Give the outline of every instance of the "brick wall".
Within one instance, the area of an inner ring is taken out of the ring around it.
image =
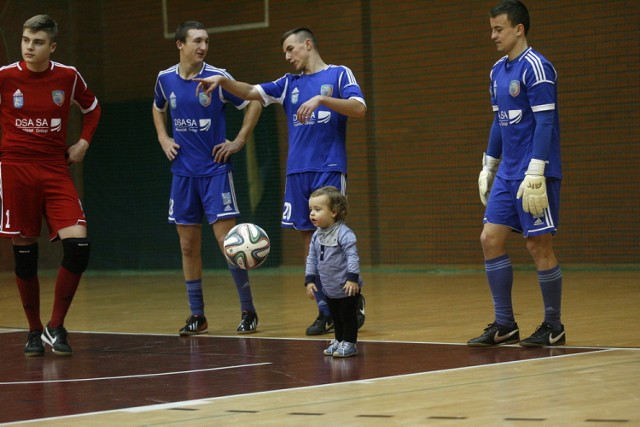
[[[208,62],[228,69],[237,79],[254,83],[272,80],[290,71],[278,42],[282,33],[292,27],[307,26],[315,30],[325,62],[350,66],[364,90],[369,107],[367,119],[351,119],[349,131],[350,174],[349,178],[350,224],[358,234],[363,264],[381,265],[482,263],[479,239],[483,209],[478,198],[476,181],[491,119],[487,86],[490,67],[499,57],[490,39],[488,12],[494,1],[465,1],[435,2],[417,1],[385,2],[336,1],[332,2],[280,0],[269,2],[269,27],[212,34]],[[532,19],[529,43],[552,61],[558,71],[564,169],[561,223],[555,246],[562,263],[640,263],[638,236],[640,209],[636,196],[639,189],[640,85],[637,78],[640,59],[640,2],[584,0],[578,8],[575,2],[565,1],[528,1]],[[114,0],[98,2],[56,2],[55,16],[74,32],[63,39],[74,48],[55,53],[60,61],[73,60],[104,104],[150,99],[157,72],[177,62],[178,56],[174,41],[165,39],[161,0],[122,1]],[[208,25],[217,25],[217,16],[237,16],[212,7],[213,3],[237,6],[238,2],[210,2],[202,0],[189,3],[194,18]],[[300,239],[296,232],[285,233],[282,243],[286,264],[300,264]],[[520,238],[515,235],[510,249],[515,262],[530,262]],[[167,17],[167,28],[173,31],[179,20],[190,18],[185,3]],[[277,112],[282,159],[286,154],[286,128],[282,111]],[[241,18],[254,19],[263,2],[250,0]],[[21,30],[5,16],[0,23],[5,34]],[[21,2],[20,15],[36,6],[36,1]],[[148,145],[155,150],[155,135],[149,135]]]

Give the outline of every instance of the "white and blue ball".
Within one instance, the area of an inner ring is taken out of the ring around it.
[[[229,262],[242,269],[249,270],[257,268],[264,263],[270,251],[271,245],[270,240],[266,232],[260,227],[251,223],[241,223],[232,228],[225,237],[224,242],[224,254]]]

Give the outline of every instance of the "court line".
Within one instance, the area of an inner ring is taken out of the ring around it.
[[[152,374],[144,374],[104,377],[85,378],[73,379],[53,380],[31,381],[0,382],[0,385],[20,385],[43,384],[60,383],[83,382],[113,380],[156,377],[172,375],[178,375],[198,373],[241,368],[247,367],[251,367],[274,364],[271,362],[263,362],[261,363],[249,364],[212,368],[183,371],[168,372]]]
[[[551,361],[559,358],[584,356],[618,351],[639,350],[634,348],[608,349],[599,349],[603,351],[577,353],[548,357],[478,365],[432,371],[414,373],[368,379],[290,388],[264,391],[251,393],[244,393],[208,398],[139,406],[78,414],[19,421],[14,424],[20,424],[69,419],[119,413],[141,413],[178,408],[188,406],[207,405],[218,401],[236,398],[290,392],[339,386],[350,384],[363,384],[367,385],[399,379],[421,376],[427,376],[451,372],[489,368],[501,365],[519,364],[537,361]],[[392,394],[408,394],[428,390],[434,390],[434,387],[421,387],[423,388],[396,391]],[[460,387],[475,383],[473,380],[468,382],[435,387],[435,389],[442,389]],[[387,393],[375,393],[364,396],[352,397],[353,401],[366,398],[383,396]],[[272,407],[267,410],[280,410],[308,405],[296,404],[278,407]],[[315,402],[316,405],[331,403],[330,399]],[[192,422],[200,418],[195,417],[188,419],[182,419],[181,422]],[[502,380],[512,379],[518,377],[524,377],[528,375],[514,375]],[[152,425],[161,425],[166,423],[160,422]],[[222,418],[229,414],[213,417]],[[340,396],[340,400],[345,399]]]

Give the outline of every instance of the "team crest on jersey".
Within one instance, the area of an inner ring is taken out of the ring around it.
[[[13,102],[14,108],[22,108],[24,105],[24,95],[19,89],[14,92],[13,97]]]
[[[199,95],[199,101],[202,106],[206,107],[210,105],[211,101],[211,95],[204,92],[200,92]]]
[[[333,85],[327,84],[323,85],[322,85],[320,90],[320,94],[324,96],[331,97],[333,92]]]
[[[512,97],[515,97],[519,95],[520,91],[520,82],[516,80],[512,80],[509,85],[509,92]]]
[[[65,94],[63,90],[56,90],[52,91],[52,97],[53,101],[56,105],[60,106],[64,103],[65,99]]]
[[[291,100],[292,104],[297,104],[299,96],[299,90],[296,86],[292,92],[291,96]]]

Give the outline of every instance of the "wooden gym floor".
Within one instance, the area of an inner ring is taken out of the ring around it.
[[[11,273],[0,273],[0,424],[113,426],[222,425],[316,425],[551,426],[568,425],[601,426],[640,425],[640,348],[638,344],[640,287],[640,268],[604,268],[564,267],[563,319],[567,332],[567,346],[536,349],[509,346],[497,348],[470,348],[463,344],[477,334],[493,319],[490,298],[483,271],[476,269],[379,269],[364,271],[367,320],[359,335],[359,356],[346,360],[321,355],[331,335],[307,338],[303,332],[315,316],[315,304],[305,297],[300,273],[291,269],[264,269],[252,273],[252,289],[260,320],[259,332],[246,337],[234,334],[240,317],[237,296],[228,273],[215,271],[205,274],[205,296],[209,335],[181,339],[176,333],[189,314],[180,272],[85,274],[66,322],[74,352],[72,357],[57,357],[48,350],[43,358],[25,358],[22,351],[26,338],[26,322]],[[542,320],[542,305],[534,271],[516,270],[513,302],[522,335],[528,336]],[[49,318],[53,289],[53,273],[41,273],[43,322]]]

